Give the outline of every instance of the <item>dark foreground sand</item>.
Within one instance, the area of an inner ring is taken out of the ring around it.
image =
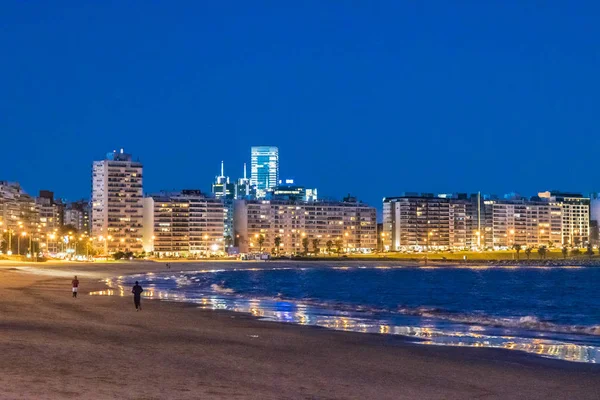
[[[262,322],[240,314],[199,310],[187,305],[145,300],[143,312],[136,312],[131,298],[91,296],[86,294],[91,290],[104,288],[97,280],[102,276],[114,275],[115,271],[141,271],[158,267],[147,264],[78,265],[65,264],[57,266],[45,265],[43,270],[64,271],[64,277],[16,271],[17,265],[0,265],[0,399],[106,399],[463,399],[600,399],[600,366],[545,360],[522,353],[499,350],[454,348],[410,345],[398,337],[335,332],[322,329]],[[79,273],[81,282],[80,299],[71,299],[70,276],[73,271]]]

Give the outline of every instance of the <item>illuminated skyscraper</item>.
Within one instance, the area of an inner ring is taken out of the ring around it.
[[[222,160],[221,165],[221,174],[215,178],[215,183],[212,184],[212,192],[216,198],[221,199],[233,199],[236,193],[235,190],[235,184],[230,182],[229,177],[224,176],[224,164]]]
[[[256,187],[258,198],[262,198],[266,195],[266,191],[277,186],[279,179],[279,156],[277,147],[269,146],[255,146],[251,148],[251,185]]]

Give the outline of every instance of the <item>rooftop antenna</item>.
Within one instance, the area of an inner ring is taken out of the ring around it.
[[[244,179],[246,179],[247,178],[246,173],[246,163],[244,163]]]
[[[224,163],[222,160],[221,165],[221,176],[224,176]]]

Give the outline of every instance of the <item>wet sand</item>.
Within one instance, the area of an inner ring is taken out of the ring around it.
[[[405,342],[401,337],[352,333],[259,321],[243,314],[200,310],[190,305],[143,299],[143,311],[136,313],[131,297],[88,296],[88,291],[104,289],[101,278],[124,273],[164,270],[164,265],[155,263],[69,264],[46,264],[27,269],[24,264],[1,263],[0,268],[0,399],[118,398],[123,399],[470,399],[597,399],[600,392],[600,366],[542,359],[528,354],[503,350],[420,346]],[[70,280],[76,272],[81,282],[79,299],[71,299]],[[173,270],[198,269],[197,265],[172,263]],[[254,265],[216,263],[215,268],[250,267]]]

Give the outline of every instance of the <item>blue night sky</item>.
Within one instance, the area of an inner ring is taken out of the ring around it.
[[[46,188],[67,199],[89,197],[92,161],[115,149],[124,148],[145,163],[145,192],[196,187],[208,192],[223,159],[227,176],[241,176],[243,162],[249,162],[251,145],[275,145],[280,147],[281,176],[320,190],[321,195],[340,197],[349,192],[380,208],[380,199],[407,191],[520,193],[528,195],[547,189],[588,191],[600,189],[596,160],[600,145],[600,8],[598,2],[506,1],[390,1],[386,2],[280,1],[99,2],[95,1],[40,2],[7,0],[0,3],[0,140],[2,148],[0,180],[18,180],[30,194]]]

